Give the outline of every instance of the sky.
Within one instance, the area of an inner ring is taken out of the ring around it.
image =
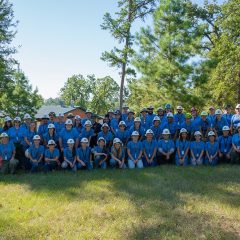
[[[18,53],[14,56],[20,62],[20,67],[25,73],[33,87],[38,87],[40,93],[44,98],[57,97],[66,80],[74,74],[81,74],[85,76],[90,74],[94,74],[98,77],[103,77],[109,75],[119,83],[119,74],[117,69],[111,68],[104,62],[100,59],[102,52],[112,49],[116,43],[108,31],[101,30],[100,24],[102,23],[104,12],[114,13],[117,9],[117,0],[91,0],[87,1],[79,0],[12,0],[15,19],[19,21],[17,28],[17,34],[12,44],[17,47]],[[134,31],[137,31],[143,23],[137,22],[134,27]],[[204,0],[195,0],[194,2],[200,3]]]

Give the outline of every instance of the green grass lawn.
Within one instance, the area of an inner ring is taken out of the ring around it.
[[[171,166],[162,166],[156,168],[137,170],[100,170],[89,172],[82,171],[75,174],[67,172],[55,172],[46,175],[42,173],[34,175],[28,174],[20,174],[13,176],[0,176],[0,239],[240,239],[240,166],[199,167],[195,168],[190,167],[182,168]]]

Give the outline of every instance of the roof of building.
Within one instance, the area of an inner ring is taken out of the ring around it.
[[[77,109],[81,108],[80,109],[85,112],[85,109],[81,107],[77,106],[71,107],[70,106],[66,107],[58,105],[48,105],[50,106],[43,105],[38,111],[35,116],[36,119],[38,119],[42,118],[43,115],[48,114],[51,112],[55,112],[56,116],[61,113],[64,114],[66,114],[76,109]]]

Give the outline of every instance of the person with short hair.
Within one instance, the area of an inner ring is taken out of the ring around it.
[[[201,139],[202,135],[200,131],[197,131],[194,133],[195,141],[192,141],[190,145],[191,157],[191,165],[193,166],[202,165],[204,161],[204,158],[205,144]]]
[[[100,137],[97,141],[97,146],[95,146],[92,150],[92,151],[94,158],[94,166],[97,170],[97,168],[106,169],[107,167],[107,162],[106,162],[108,158],[108,151],[106,147],[106,140],[102,137]]]
[[[60,160],[59,162],[60,153],[58,149],[56,148],[56,144],[54,140],[52,140],[52,139],[48,141],[47,148],[44,155],[45,156],[44,171],[47,172],[55,170],[60,166]]]
[[[67,141],[67,145],[64,149],[63,152],[64,160],[61,165],[62,168],[65,169],[69,169],[70,171],[75,172],[77,171],[76,161],[77,157],[77,151],[75,147],[74,148],[75,143],[74,139],[68,139]]]
[[[231,122],[231,132],[232,134],[237,133],[238,133],[238,129],[237,127],[240,122],[240,104],[237,104],[235,109],[235,113],[232,117]]]
[[[91,148],[89,146],[89,142],[87,138],[82,138],[80,142],[81,146],[77,149],[76,163],[77,169],[83,169],[92,170],[93,168],[91,161]]]
[[[216,135],[214,131],[210,131],[208,134],[208,142],[206,142],[205,147],[206,155],[204,164],[206,165],[215,166],[217,165],[218,161],[219,149],[219,145],[217,141],[216,140]]]

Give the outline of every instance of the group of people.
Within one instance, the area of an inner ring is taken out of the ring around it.
[[[176,107],[177,111],[174,115],[174,110],[170,104],[166,104],[164,108],[160,106],[154,114],[154,107],[150,106],[141,110],[139,117],[135,117],[135,113],[125,105],[122,112],[109,110],[105,116],[102,124],[93,118],[91,110],[86,110],[86,118],[69,114],[66,119],[62,113],[56,116],[54,112],[44,115],[38,128],[36,123],[29,114],[25,114],[23,122],[20,117],[16,117],[12,120],[9,116],[5,117],[4,127],[0,131],[0,167],[2,173],[15,173],[19,168],[32,173],[40,171],[47,172],[63,168],[75,172],[79,169],[85,169],[89,170],[97,168],[107,169],[107,167],[125,169],[152,167],[166,163],[181,166],[191,165],[195,166],[204,164],[214,166],[219,163],[225,163],[240,164],[240,103],[236,106],[234,114],[230,105],[223,110],[210,107],[208,112],[203,111],[199,114],[197,109],[193,107],[190,113],[184,113],[181,106]]]

